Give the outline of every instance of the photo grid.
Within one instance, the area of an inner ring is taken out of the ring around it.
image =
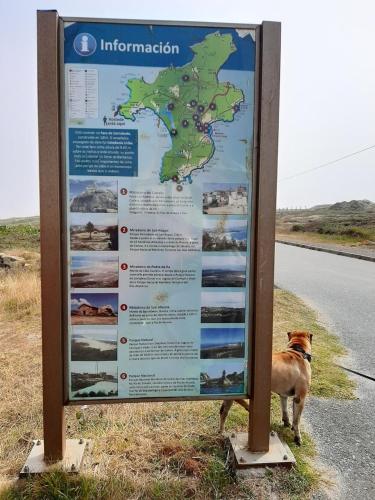
[[[200,393],[205,395],[232,394],[244,394],[246,389],[245,381],[246,335],[246,290],[248,235],[248,190],[247,183],[204,183],[203,187],[202,202],[203,221],[202,236],[201,321],[200,348],[201,371],[200,376]]]
[[[118,181],[104,178],[79,177],[71,176],[68,181],[69,205],[69,221],[70,327],[70,389],[72,399],[99,398],[113,398],[118,396],[118,320],[119,296]]]

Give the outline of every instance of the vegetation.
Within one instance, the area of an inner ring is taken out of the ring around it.
[[[0,223],[0,252],[4,251],[8,252],[10,248],[39,250],[40,234],[39,226],[35,224],[7,224],[1,225]]]
[[[30,217],[17,217],[4,219],[0,219],[0,225],[26,225],[39,226],[40,220],[39,216],[32,216]]]
[[[39,233],[37,226],[21,239],[25,227],[21,223],[17,229],[10,228],[6,238],[0,237],[1,245],[5,242],[11,254],[25,258],[27,266],[19,271],[0,273],[0,310],[1,332],[0,369],[1,391],[0,414],[0,500],[48,500],[52,499],[81,500],[160,499],[213,498],[238,499],[265,498],[300,499],[307,498],[324,483],[324,478],[314,465],[315,447],[309,435],[303,432],[304,445],[300,448],[294,446],[292,430],[282,427],[278,398],[272,396],[272,427],[289,445],[297,460],[297,465],[290,470],[275,468],[267,470],[265,477],[236,481],[229,466],[225,439],[217,433],[220,402],[147,403],[72,407],[66,409],[68,438],[83,437],[92,440],[92,449],[87,455],[83,472],[79,476],[69,475],[56,468],[43,475],[22,480],[15,479],[32,445],[32,439],[42,437],[42,393],[41,368],[39,254],[34,250]],[[313,333],[313,377],[312,394],[319,397],[354,398],[354,385],[333,362],[336,355],[344,355],[344,350],[334,336],[328,333],[318,321],[315,313],[294,296],[281,290],[275,290],[274,350],[284,349],[287,340],[286,332],[293,329],[305,329]],[[227,431],[246,431],[249,416],[241,406],[234,405],[227,420]],[[14,248],[15,243],[22,248]]]
[[[375,204],[365,200],[354,200],[350,202],[342,202],[331,205],[314,207],[310,209],[300,210],[282,210],[278,211],[277,216],[276,228],[279,238],[286,237],[306,242],[309,240],[313,242],[317,241],[337,243],[347,245],[369,245],[375,243]]]
[[[244,241],[227,238],[225,235],[214,233],[216,232],[203,231],[202,242],[202,251],[221,251],[225,250],[240,251],[246,251],[247,246],[245,239]]]
[[[278,398],[272,398],[272,426],[290,446],[297,459],[297,465],[289,471],[282,468],[270,469],[264,478],[236,481],[228,465],[224,438],[217,433],[220,402],[147,403],[74,407],[66,408],[69,438],[85,437],[92,440],[93,446],[85,461],[85,468],[80,476],[69,475],[57,469],[40,476],[14,482],[13,478],[17,475],[31,446],[32,439],[42,436],[40,311],[38,270],[32,269],[17,273],[5,273],[1,277],[0,312],[2,349],[0,353],[0,373],[2,397],[0,407],[0,498],[4,500],[75,499],[149,499],[222,498],[229,499],[277,497],[295,499],[307,498],[321,483],[322,478],[312,461],[316,453],[312,440],[304,433],[304,445],[300,448],[294,446],[292,430],[281,427]],[[344,354],[335,337],[331,335],[318,323],[314,313],[295,297],[281,290],[275,290],[275,349],[283,348],[287,340],[286,331],[298,328],[309,329],[313,334],[313,394],[322,397],[353,398],[353,386],[342,371],[333,364],[333,353]],[[227,425],[228,431],[246,431],[249,415],[236,404],[228,416]]]
[[[85,229],[89,234],[89,238],[91,241],[92,237],[92,233],[95,229],[95,227],[93,223],[92,222],[88,222],[85,227]]]

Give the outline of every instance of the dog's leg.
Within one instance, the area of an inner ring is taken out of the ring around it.
[[[220,427],[219,431],[220,433],[224,432],[225,422],[226,419],[230,409],[231,408],[233,404],[233,400],[224,400],[221,406],[220,411]]]
[[[284,427],[290,427],[290,421],[289,419],[287,405],[288,399],[286,396],[282,396],[280,395],[281,408],[282,412],[282,420],[284,424]]]
[[[293,424],[292,431],[293,429],[295,435],[294,440],[297,445],[300,446],[302,442],[299,426],[301,416],[304,406],[305,396],[302,395],[298,397],[294,397],[293,402]]]
[[[244,400],[242,399],[237,399],[239,400],[235,400],[235,402],[242,406],[244,408],[249,412],[250,410],[249,404]]]

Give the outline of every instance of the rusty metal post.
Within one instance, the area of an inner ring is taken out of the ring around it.
[[[61,238],[60,155],[59,62],[59,18],[56,11],[37,11],[38,75],[38,114],[39,138],[40,206],[41,253],[42,317],[43,388],[44,448],[44,457],[46,461],[58,461],[64,457],[65,447],[65,433],[63,379],[64,368],[63,362],[62,299],[61,246]]]
[[[276,189],[277,179],[278,132],[279,95],[280,51],[281,24],[276,22],[263,22],[260,30],[259,71],[258,106],[257,143],[254,150],[257,168],[257,201],[257,217],[255,231],[255,279],[254,288],[255,292],[252,361],[252,380],[248,444],[250,452],[263,452],[269,450],[270,430],[270,400],[272,352],[274,261]]]

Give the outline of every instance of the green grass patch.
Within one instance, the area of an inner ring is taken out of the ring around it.
[[[135,492],[132,484],[127,478],[121,477],[113,477],[109,479],[104,479],[89,475],[70,475],[58,469],[35,477],[34,476],[24,480],[20,480],[18,485],[11,489],[0,494],[0,500],[98,500],[105,500],[110,499],[117,500],[128,498]]]
[[[0,225],[0,251],[5,251],[14,248],[29,250],[34,250],[39,249],[40,241],[40,230],[38,225],[26,224],[11,224],[7,225]]]

